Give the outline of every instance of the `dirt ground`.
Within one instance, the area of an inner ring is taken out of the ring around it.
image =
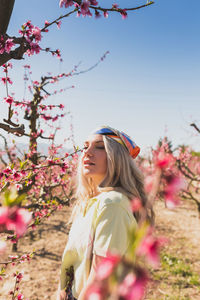
[[[150,300],[177,300],[200,299],[200,246],[200,220],[198,217],[197,210],[194,204],[189,202],[183,202],[181,206],[173,210],[166,209],[163,202],[157,202],[155,205],[156,221],[156,234],[159,236],[164,236],[168,238],[168,242],[162,252],[165,258],[173,263],[166,265],[161,264],[160,268],[151,272],[152,278],[145,299]],[[12,274],[16,270],[23,271],[24,276],[20,286],[25,298],[31,300],[42,300],[47,299],[52,300],[56,299],[56,292],[58,283],[62,253],[66,244],[69,227],[67,223],[70,213],[70,208],[64,208],[56,213],[40,225],[31,233],[27,233],[19,242],[18,247],[18,251],[10,254],[15,255],[20,255],[34,250],[36,254],[30,263],[26,262],[14,267],[9,267],[7,274]],[[0,300],[13,299],[8,295],[8,291],[12,289],[14,284],[14,278],[12,281],[9,277],[0,282]],[[183,273],[183,267],[190,271]],[[4,256],[9,254],[10,248]],[[2,255],[0,261],[5,260]],[[172,270],[171,265],[176,268]]]

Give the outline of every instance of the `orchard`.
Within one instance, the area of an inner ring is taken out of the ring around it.
[[[138,1],[138,5],[125,7],[114,3],[110,6],[101,6],[101,1],[89,0],[84,1],[60,0],[57,4],[62,11],[62,15],[56,16],[54,20],[44,20],[41,29],[27,18],[18,30],[19,36],[8,35],[7,31],[14,7],[15,0],[0,0],[0,72],[1,90],[0,101],[7,106],[7,114],[2,116],[0,122],[0,137],[2,142],[0,148],[0,284],[2,288],[1,299],[56,299],[51,290],[41,297],[39,291],[35,291],[32,296],[27,293],[23,267],[27,270],[38,260],[42,262],[42,249],[31,247],[34,242],[34,237],[39,235],[40,229],[45,230],[45,224],[51,224],[57,216],[66,216],[70,219],[71,208],[75,201],[75,182],[77,170],[77,164],[82,147],[75,145],[72,120],[70,127],[70,135],[65,139],[71,141],[72,146],[70,151],[66,151],[64,143],[56,144],[56,138],[63,129],[59,125],[60,119],[67,117],[70,121],[71,115],[62,101],[56,104],[51,102],[51,97],[55,95],[62,95],[68,89],[74,89],[73,85],[66,86],[62,83],[78,75],[84,75],[94,69],[97,73],[99,65],[105,64],[110,51],[107,51],[88,68],[82,69],[77,65],[71,70],[59,73],[45,73],[39,78],[34,78],[31,65],[26,63],[26,57],[39,56],[42,52],[53,56],[55,60],[62,61],[62,51],[56,47],[52,49],[48,44],[44,47],[46,36],[51,35],[51,27],[56,26],[58,30],[62,30],[62,23],[75,16],[81,18],[109,18],[114,14],[125,21],[133,12],[137,14],[141,10],[153,9],[154,1]],[[200,153],[192,148],[189,144],[173,147],[173,143],[166,136],[158,141],[157,147],[152,147],[148,155],[142,155],[135,161],[144,174],[146,191],[148,196],[151,221],[147,220],[142,204],[138,198],[133,198],[131,204],[133,213],[140,213],[143,217],[136,230],[131,231],[131,244],[127,255],[122,257],[112,253],[99,264],[95,280],[88,290],[88,300],[101,299],[125,299],[130,300],[151,299],[148,291],[152,289],[158,280],[159,270],[168,264],[169,268],[183,257],[175,259],[165,253],[170,245],[170,241],[164,230],[158,230],[157,217],[157,206],[163,206],[163,211],[175,213],[177,220],[180,212],[178,209],[185,205],[192,208],[198,222],[200,217]],[[15,88],[15,78],[12,78],[11,71],[19,59],[24,61],[23,69],[24,75],[23,84],[27,94],[18,99],[13,92]],[[195,296],[200,292],[200,273],[195,269],[187,283]],[[28,145],[28,150],[21,150],[15,140],[15,136],[25,138]],[[156,289],[161,290],[159,299],[199,299],[197,298],[178,298],[171,298],[156,284]],[[39,150],[39,144],[43,139],[48,143],[48,151],[44,152]],[[59,277],[59,266],[55,272],[57,279],[53,286],[56,293]],[[197,122],[191,124],[198,137],[200,132]],[[50,275],[47,271],[42,280],[48,282]],[[31,286],[31,274],[28,274],[28,285]],[[58,266],[61,262],[61,252],[59,252]],[[59,82],[64,85],[58,90],[57,86]],[[67,230],[63,233],[67,236],[68,224],[66,219]],[[70,285],[71,270],[69,270],[69,287]],[[62,252],[66,242],[62,241]],[[187,269],[185,276],[191,271]],[[13,142],[9,143],[11,135]]]

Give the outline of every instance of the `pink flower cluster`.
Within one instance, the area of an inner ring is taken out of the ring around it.
[[[2,206],[4,207],[0,207],[0,224],[1,228],[5,227],[7,230],[11,230],[15,232],[18,237],[22,236],[26,231],[28,226],[30,223],[32,218],[31,213],[30,213],[26,210],[18,207],[16,206],[12,207]]]
[[[126,300],[140,300],[143,298],[148,280],[148,278],[147,274],[144,269],[138,268],[136,268],[134,273],[130,273],[126,275],[125,279],[123,281],[119,286],[119,288],[118,292],[119,296]]]
[[[165,238],[159,237],[160,238],[153,236],[153,228],[149,228],[147,233],[145,237],[142,240],[136,252],[138,255],[146,257],[147,261],[154,267],[158,267],[159,265],[159,260],[160,256],[159,255],[160,249],[167,241]]]
[[[6,73],[6,76],[2,77],[0,77],[0,79],[3,83],[4,84],[8,84],[6,83],[12,84],[13,84],[13,83],[9,76],[8,75],[8,69],[11,68],[12,68],[12,64],[10,63],[6,63],[8,64],[4,64],[2,65],[3,69],[3,72]]]
[[[5,38],[2,34],[0,37],[0,54],[1,54],[5,53],[3,52],[10,53],[11,50],[15,44],[13,43],[13,39],[7,38]]]
[[[13,273],[13,277],[15,278],[15,283],[14,290],[11,290],[9,293],[9,295],[13,296],[12,297],[12,299],[20,300],[24,299],[24,295],[20,292],[19,287],[19,285],[23,277],[23,274],[22,273],[17,271],[18,272]]]
[[[97,18],[101,17],[101,14],[97,6],[98,4],[99,3],[95,0],[86,0],[80,1],[82,2],[78,4],[77,2],[70,0],[60,0],[59,5],[60,7],[64,7],[67,8],[73,5],[78,9],[77,16],[78,16],[82,15],[83,17],[88,16],[90,16],[91,18],[92,14],[90,8],[95,10],[95,18]],[[121,9],[118,4],[114,3],[112,6],[112,10],[120,13],[122,17],[122,19],[126,19],[127,17],[127,13],[126,9]],[[106,19],[108,16],[108,9],[103,8],[105,9],[100,9],[103,10],[103,15]]]
[[[91,6],[94,10],[95,9],[95,18],[99,18],[101,15],[98,9],[95,8],[98,4],[98,1],[94,0],[85,0],[83,1],[79,4],[71,0],[60,0],[59,5],[60,7],[64,7],[67,8],[73,5],[78,9],[77,16],[81,16],[82,15],[83,17],[90,16],[91,18],[92,14],[90,8]],[[106,18],[108,17],[108,13],[106,9],[104,9],[103,12],[104,17]],[[125,15],[125,12],[123,12],[121,13]]]
[[[175,208],[180,202],[178,195],[179,191],[185,187],[185,182],[182,177],[178,176],[172,174],[165,177],[166,182],[166,186],[164,190],[164,198],[166,202],[167,207],[173,209],[171,208]]]
[[[178,196],[180,191],[184,188],[185,184],[183,177],[181,173],[177,167],[177,158],[174,154],[170,148],[170,144],[165,137],[159,144],[156,150],[151,151],[153,156],[151,161],[144,160],[141,164],[141,167],[145,175],[145,180],[146,190],[150,195],[153,190],[154,196],[158,195],[164,198],[164,199],[168,208],[173,208],[179,204],[179,198]]]
[[[22,29],[18,31],[26,40],[28,43],[30,48],[28,49],[26,53],[30,56],[34,54],[34,53],[37,54],[39,53],[41,49],[39,45],[39,41],[40,42],[42,37],[41,34],[41,30],[39,27],[35,26],[30,22],[32,21],[28,21],[22,25]]]
[[[107,257],[103,258],[97,267],[96,275],[95,280],[89,287],[87,291],[87,299],[90,300],[96,299],[101,300],[107,299],[111,291],[109,291],[109,285],[106,284],[106,281],[110,275],[114,272],[121,262],[121,256],[117,255],[108,254]],[[145,290],[148,280],[148,276],[145,270],[138,266],[137,265],[131,273],[130,270],[124,278],[119,281],[118,286],[113,289],[116,291],[118,298],[115,299],[136,300],[140,300],[143,298]]]

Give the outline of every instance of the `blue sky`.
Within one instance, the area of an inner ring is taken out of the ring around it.
[[[22,65],[31,64],[33,73],[32,78],[36,80],[48,72],[56,73],[70,71],[77,63],[81,62],[80,70],[91,67],[107,50],[111,52],[104,61],[96,68],[85,74],[74,77],[61,83],[60,87],[66,87],[74,84],[76,89],[70,89],[60,95],[49,98],[50,104],[63,103],[73,116],[73,123],[76,144],[81,145],[88,133],[100,125],[107,124],[128,133],[143,150],[155,145],[161,136],[168,135],[174,145],[185,143],[199,149],[200,143],[200,138],[189,124],[194,121],[200,127],[200,83],[200,38],[199,34],[200,26],[199,12],[200,0],[160,0],[156,0],[154,5],[128,14],[128,18],[124,21],[119,14],[110,14],[108,19],[80,18],[73,15],[63,20],[60,31],[54,25],[47,34],[43,34],[42,47],[60,48],[64,62],[61,63],[49,54],[43,53],[30,58],[26,57],[24,61],[13,61],[13,69],[11,74],[14,84],[11,89],[19,99],[23,97],[24,86]],[[8,32],[11,35],[16,35],[20,26],[27,20],[31,20],[33,24],[42,27],[45,20],[50,21],[68,11],[63,8],[59,8],[59,0],[39,0],[29,1],[21,0],[16,2]],[[69,116],[60,122],[62,129],[57,138],[57,142],[62,142],[69,134]],[[122,7],[132,7],[146,2],[144,1],[125,0],[116,2]],[[99,1],[105,8],[113,4],[113,0]],[[6,106],[2,104],[2,113],[6,113]],[[1,84],[0,88],[3,94],[4,89]]]

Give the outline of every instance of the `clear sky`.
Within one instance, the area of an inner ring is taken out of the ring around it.
[[[42,47],[60,48],[64,62],[61,63],[49,54],[43,53],[30,58],[26,57],[24,61],[12,61],[13,65],[11,76],[14,83],[11,90],[15,92],[19,100],[23,97],[24,87],[22,65],[31,64],[33,73],[32,77],[35,81],[48,72],[57,73],[70,71],[77,63],[81,62],[80,70],[85,69],[96,63],[106,50],[111,51],[106,59],[96,68],[89,72],[61,82],[62,88],[74,84],[76,88],[67,90],[65,93],[49,98],[50,104],[63,103],[73,116],[73,123],[76,144],[81,145],[87,134],[100,125],[107,124],[128,133],[143,150],[155,145],[161,136],[168,135],[174,145],[185,143],[190,144],[196,149],[200,149],[200,137],[189,124],[194,121],[200,127],[200,20],[199,16],[200,6],[200,0],[155,0],[155,4],[143,9],[129,13],[127,19],[123,21],[119,14],[113,13],[106,19],[84,18],[73,15],[63,20],[60,31],[53,25],[48,34],[43,34]],[[59,0],[16,0],[14,9],[8,32],[11,35],[16,35],[20,26],[27,20],[31,20],[33,24],[42,27],[45,20],[51,21],[68,10],[59,8]],[[62,142],[69,133],[69,119],[67,115],[60,124],[62,128],[57,138],[57,142]],[[116,2],[122,7],[132,7],[146,2],[141,0],[125,0]],[[112,5],[113,0],[98,1],[105,7]],[[6,106],[1,103],[2,114],[6,114]],[[5,90],[1,83],[0,87],[2,96]]]

